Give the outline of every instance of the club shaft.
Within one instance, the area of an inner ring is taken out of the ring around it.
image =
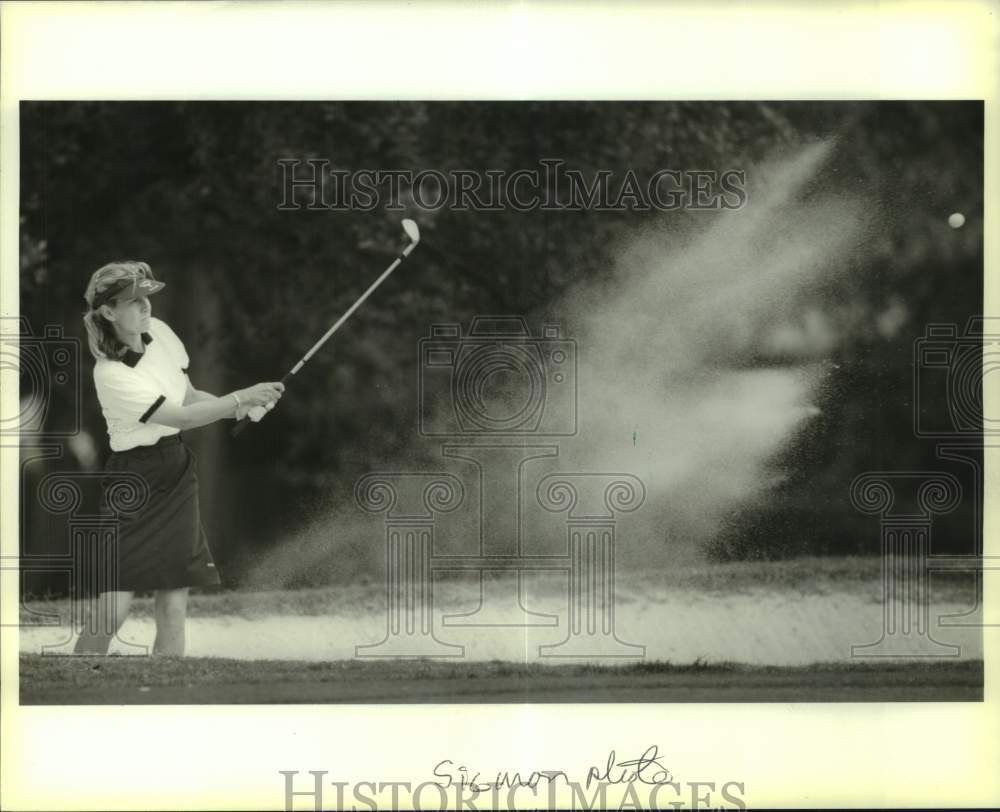
[[[286,375],[286,379],[296,374],[304,365],[322,346],[346,321],[388,276],[395,270],[409,252],[404,251],[402,255],[396,258],[393,262],[380,276],[309,350]]]
[[[323,345],[364,302],[379,285],[383,282],[416,247],[417,242],[411,242],[390,265],[337,321],[289,371],[281,379],[281,383],[287,383]],[[230,432],[233,437],[238,436],[251,422],[248,417],[244,417]]]

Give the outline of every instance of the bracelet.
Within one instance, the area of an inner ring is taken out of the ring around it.
[[[237,393],[233,392],[234,393],[231,393],[236,401],[237,407],[238,410],[241,406],[241,403]]]

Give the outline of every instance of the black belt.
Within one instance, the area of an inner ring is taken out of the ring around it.
[[[114,453],[119,453],[140,452],[172,445],[182,443],[183,439],[182,432],[177,434],[162,436],[156,443],[149,445],[141,445],[119,451]]]

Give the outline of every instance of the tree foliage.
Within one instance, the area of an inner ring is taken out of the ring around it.
[[[36,327],[55,323],[82,340],[82,295],[89,273],[112,258],[143,258],[169,286],[154,303],[193,350],[192,378],[199,387],[220,392],[281,376],[392,259],[401,244],[399,217],[417,215],[425,243],[297,378],[277,412],[242,441],[231,442],[220,425],[198,434],[208,522],[222,558],[274,542],[308,508],[346,496],[355,475],[408,450],[416,426],[416,345],[432,322],[467,322],[479,313],[538,313],[575,283],[609,273],[613,241],[662,214],[635,211],[419,212],[409,203],[404,210],[282,211],[279,158],[323,158],[344,169],[537,169],[542,158],[559,158],[585,174],[603,170],[647,176],[662,168],[737,168],[818,138],[839,139],[832,172],[841,186],[865,192],[883,229],[851,278],[838,318],[846,338],[835,351],[840,377],[819,431],[793,448],[783,463],[793,476],[767,512],[733,517],[737,532],[718,543],[721,555],[754,555],[762,536],[785,539],[772,551],[847,551],[843,537],[855,521],[844,499],[846,484],[860,470],[929,466],[934,447],[914,440],[910,425],[913,340],[928,322],[962,322],[982,308],[982,105],[974,103],[349,102],[202,102],[80,103],[30,102],[21,107],[21,310]],[[103,438],[103,422],[91,390],[84,386],[84,426]],[[960,234],[951,233],[945,221],[951,210],[962,210],[970,222]],[[898,303],[906,314],[902,328],[886,329],[884,316]]]

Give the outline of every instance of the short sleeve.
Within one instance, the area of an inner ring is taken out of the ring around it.
[[[151,320],[151,325],[156,333],[156,337],[162,340],[169,348],[170,352],[176,360],[181,370],[186,373],[190,363],[188,354],[182,341],[170,327],[163,321],[154,317]]]
[[[130,369],[120,364],[110,363],[97,365],[94,372],[95,388],[103,410],[108,417],[129,422],[145,423],[166,399],[164,395],[153,382],[145,379],[141,376],[132,374]]]

